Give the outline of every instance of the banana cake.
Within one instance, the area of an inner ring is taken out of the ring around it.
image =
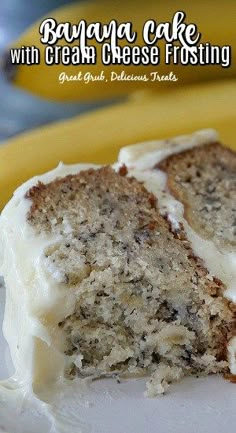
[[[235,306],[233,296],[233,262],[235,258],[233,225],[235,197],[235,155],[228,159],[228,150],[213,142],[211,133],[203,131],[188,137],[125,148],[120,154],[119,163],[113,167],[67,166],[60,165],[56,170],[31,180],[18,189],[2,213],[0,223],[1,248],[2,252],[1,267],[7,290],[4,331],[16,370],[16,376],[27,382],[36,392],[39,387],[74,378],[95,378],[111,376],[134,377],[145,375],[149,376],[146,394],[152,396],[165,392],[170,383],[189,375],[204,375],[213,373],[234,374],[235,350]],[[211,175],[213,185],[217,184],[213,194],[221,204],[216,215],[214,206],[202,211],[208,205],[208,192]],[[224,262],[219,273],[212,256],[217,261],[224,256]],[[223,162],[216,171],[217,158]],[[214,220],[211,225],[208,211]]]

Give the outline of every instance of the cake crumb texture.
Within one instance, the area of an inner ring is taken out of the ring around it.
[[[185,209],[185,217],[196,232],[206,239],[210,239],[220,247],[226,247],[231,248],[236,246],[236,153],[224,147],[217,143],[206,144],[206,145],[194,148],[169,157],[156,166],[168,174],[168,186],[172,194],[180,201],[184,203]]]
[[[200,259],[195,257],[183,231],[172,233],[170,225],[159,213],[157,200],[136,179],[127,177],[125,167],[117,173],[109,166],[97,170],[91,169],[44,184],[40,183],[28,191],[27,197],[32,202],[28,217],[28,221],[38,235],[52,233],[57,235],[57,242],[46,249],[43,261],[45,270],[58,285],[68,289],[68,296],[75,296],[75,307],[73,313],[57,324],[65,336],[65,353],[67,361],[65,375],[70,378],[91,376],[95,377],[115,375],[134,376],[148,374],[150,379],[147,385],[147,395],[152,396],[165,392],[171,382],[179,379],[184,375],[228,372],[226,349],[227,342],[234,332],[234,317],[233,306],[223,296],[224,287],[221,282],[209,276]]]

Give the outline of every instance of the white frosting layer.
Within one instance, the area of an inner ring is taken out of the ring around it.
[[[129,169],[129,173],[144,183],[145,187],[151,192],[158,197],[158,204],[162,214],[167,214],[169,220],[174,228],[177,229],[180,223],[182,224],[195,254],[203,259],[206,267],[211,275],[217,277],[223,281],[227,288],[224,295],[231,301],[236,302],[236,251],[219,250],[212,241],[203,239],[193,230],[184,218],[184,208],[181,202],[177,201],[170,193],[167,188],[167,176],[164,172],[152,168],[162,160],[169,156],[194,147],[217,141],[218,139],[216,131],[209,129],[199,131],[189,136],[182,136],[167,140],[149,142],[123,148],[120,152],[118,160],[120,165],[125,164]],[[232,373],[236,375],[236,337],[231,339],[228,347],[229,351],[230,367]]]
[[[74,310],[74,296],[68,296],[68,291],[57,285],[44,268],[43,261],[44,251],[48,246],[57,242],[58,238],[41,235],[37,237],[27,221],[26,217],[31,205],[30,200],[24,197],[26,192],[39,181],[47,183],[57,178],[76,173],[81,170],[99,166],[84,164],[66,166],[61,163],[57,168],[41,176],[34,177],[17,189],[13,197],[2,212],[0,219],[0,275],[4,276],[6,288],[6,302],[3,329],[4,335],[9,345],[12,359],[16,370],[16,378],[29,388],[33,387],[36,392],[38,387],[60,379],[64,371],[65,359],[63,352],[63,341],[59,328],[55,325]]]
[[[164,140],[152,141],[137,144],[124,147],[120,150],[118,161],[127,165],[127,167],[143,170],[153,167],[156,164],[169,156],[191,148],[209,143],[218,141],[218,135],[216,131],[212,129],[203,129],[205,130],[200,130],[190,135],[183,135]]]

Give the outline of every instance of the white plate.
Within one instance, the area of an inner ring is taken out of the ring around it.
[[[236,386],[218,377],[209,377],[198,379],[187,379],[171,387],[166,395],[153,399],[144,399],[143,394],[145,387],[145,380],[138,380],[124,381],[119,384],[112,379],[93,382],[90,386],[80,390],[73,385],[68,388],[68,393],[74,395],[70,399],[74,403],[68,408],[68,402],[66,412],[69,416],[70,422],[59,431],[65,433],[184,433],[236,433]],[[0,389],[0,431],[10,433],[50,433],[50,422],[45,416],[45,412],[43,406],[39,411],[36,407],[30,410],[27,400],[21,405],[17,393],[11,402],[4,399]],[[7,378],[10,362],[7,347],[1,334],[0,337],[0,379]],[[65,401],[58,396],[53,402],[53,409],[58,415],[58,419],[63,420],[65,409]],[[0,287],[0,321],[2,320],[4,303],[4,289]]]

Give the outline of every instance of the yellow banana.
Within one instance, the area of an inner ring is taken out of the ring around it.
[[[10,70],[13,81],[17,86],[40,96],[54,100],[63,101],[84,101],[121,96],[137,89],[144,89],[151,86],[160,92],[170,85],[172,89],[182,84],[200,81],[208,79],[225,78],[236,75],[236,60],[235,17],[235,0],[229,0],[224,4],[219,0],[213,2],[209,0],[194,2],[187,0],[149,0],[145,2],[134,0],[121,0],[112,2],[108,0],[92,1],[77,3],[60,8],[47,15],[56,19],[58,23],[65,22],[78,23],[81,19],[85,19],[87,23],[96,22],[108,23],[111,19],[116,19],[118,23],[132,21],[134,30],[138,33],[138,38],[135,44],[142,44],[142,31],[143,25],[147,19],[153,18],[159,23],[171,20],[174,13],[179,10],[185,11],[187,15],[186,22],[196,23],[202,35],[201,42],[210,42],[211,44],[226,45],[232,44],[232,67],[223,69],[220,65],[200,66],[178,66],[165,65],[163,57],[159,66],[104,66],[101,61],[100,51],[101,46],[92,40],[92,44],[97,47],[98,57],[97,65],[65,66],[61,65],[49,66],[45,65],[43,59],[43,51],[45,47],[40,41],[39,26],[43,19],[41,19],[28,29],[11,47],[32,46],[40,48],[41,54],[41,64],[32,66],[20,65],[15,67],[15,71]],[[140,81],[109,81],[111,71],[114,71],[119,74],[123,71],[127,74],[143,75],[155,70],[160,75],[168,75],[172,70],[178,78],[178,82]],[[108,78],[108,82],[104,81],[97,81],[86,84],[82,81],[71,81],[59,84],[59,76],[63,71],[69,76],[76,76],[80,71],[84,74],[89,71],[95,76],[99,75],[103,69]],[[159,46],[163,50],[163,41],[160,41]],[[62,39],[59,45],[65,45]]]
[[[16,187],[31,176],[42,173],[53,168],[61,161],[65,163],[87,162],[100,163],[109,163],[116,160],[119,149],[123,146],[142,141],[162,138],[180,134],[189,133],[201,128],[216,128],[225,144],[235,148],[235,131],[236,115],[235,111],[236,85],[235,81],[222,82],[189,86],[159,96],[140,96],[119,104],[61,122],[37,129],[14,138],[0,148],[0,209],[11,196]]]

